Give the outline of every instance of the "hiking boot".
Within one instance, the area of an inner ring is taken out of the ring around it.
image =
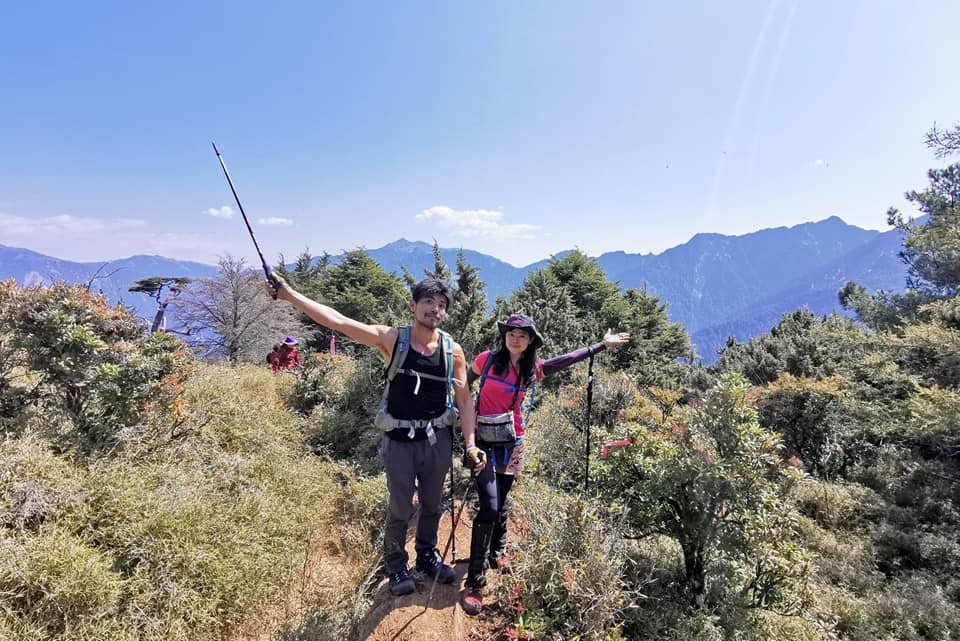
[[[392,595],[396,596],[400,596],[412,593],[416,588],[414,580],[406,568],[389,574],[389,588]]]
[[[466,586],[462,592],[460,601],[463,611],[467,614],[473,616],[479,615],[483,608],[483,597],[482,588]]]
[[[416,570],[424,574],[431,579],[436,578],[437,582],[447,584],[452,583],[456,577],[454,569],[450,566],[443,563],[437,551],[433,550],[425,556],[419,555],[416,562]]]

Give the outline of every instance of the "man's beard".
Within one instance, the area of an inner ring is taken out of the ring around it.
[[[425,315],[421,319],[417,319],[418,323],[428,328],[432,329],[436,329],[441,324],[441,320],[438,316]]]

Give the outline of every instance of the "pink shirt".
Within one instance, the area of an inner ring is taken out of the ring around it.
[[[514,397],[516,385],[519,378],[519,369],[514,365],[510,363],[508,371],[504,377],[497,376],[491,367],[482,386],[477,410],[479,414],[501,414],[512,410],[514,415],[514,424],[517,437],[523,436],[525,432],[522,422],[521,406],[525,395],[525,389],[521,389],[517,394],[515,404],[511,407]],[[488,359],[493,353],[489,350],[483,352],[476,357],[472,366],[475,373],[481,374]],[[543,359],[538,359],[534,380],[539,381],[543,380]]]

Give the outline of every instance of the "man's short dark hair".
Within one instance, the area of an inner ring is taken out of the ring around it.
[[[452,292],[450,286],[446,283],[437,279],[426,279],[411,287],[413,301],[419,302],[423,298],[429,296],[443,296],[446,300],[448,309],[452,306]]]

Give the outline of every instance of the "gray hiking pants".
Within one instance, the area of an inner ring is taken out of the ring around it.
[[[414,513],[413,498],[414,492],[418,493],[420,509],[416,532],[415,547],[418,556],[427,557],[437,547],[438,527],[442,512],[442,493],[445,476],[451,465],[451,435],[448,427],[436,430],[437,441],[433,446],[426,440],[404,442],[393,440],[384,435],[380,450],[385,469],[389,497],[385,527],[384,546],[384,561],[387,572],[392,573],[407,568],[408,558],[405,548],[408,521]]]

